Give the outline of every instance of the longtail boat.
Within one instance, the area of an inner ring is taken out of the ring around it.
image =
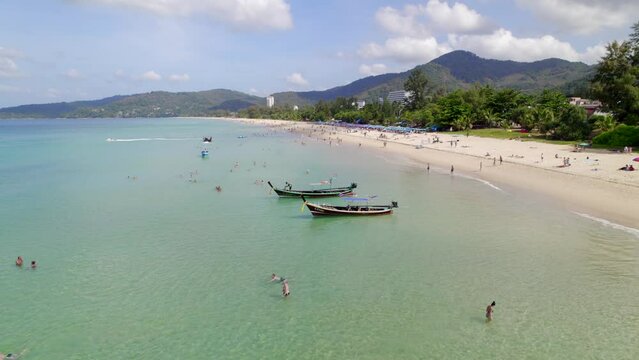
[[[301,197],[304,203],[314,216],[359,216],[382,215],[392,214],[394,208],[398,208],[398,202],[392,201],[390,205],[353,205],[339,206],[327,204],[316,204],[307,202],[304,196]],[[369,199],[365,198],[345,198],[344,200],[352,202],[359,201],[364,201],[368,202]]]
[[[287,182],[284,188],[277,188],[272,185],[270,181],[268,181],[269,186],[281,197],[299,197],[303,196],[310,197],[322,197],[341,196],[348,195],[352,194],[353,189],[357,187],[357,183],[352,183],[351,185],[346,187],[330,188],[310,190],[297,190],[292,188],[292,185]]]

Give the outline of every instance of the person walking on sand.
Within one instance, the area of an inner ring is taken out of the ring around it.
[[[430,170],[430,165],[431,164],[427,163],[427,171],[429,174]]]
[[[493,166],[496,166],[496,157],[494,157],[493,160]]]
[[[451,176],[454,172],[454,167],[455,166],[451,165],[451,171],[450,169]]]
[[[502,165],[503,160],[501,154],[499,158],[500,165]]]
[[[492,321],[493,307],[496,306],[496,302],[494,301],[489,305],[487,306],[486,310],[486,314],[485,314],[487,321]]]
[[[288,280],[284,280],[283,283],[282,289],[282,293],[284,297],[288,297],[290,294],[290,289],[288,284]]]

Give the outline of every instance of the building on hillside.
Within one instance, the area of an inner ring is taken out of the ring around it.
[[[359,110],[365,107],[366,103],[366,101],[364,100],[358,100],[356,103],[357,109]]]
[[[403,103],[407,101],[410,96],[411,92],[403,90],[398,90],[400,91],[394,91],[388,93],[387,100],[388,101],[392,103],[396,102],[400,102]]]
[[[587,113],[589,117],[602,108],[602,104],[600,101],[596,100],[585,99],[578,97],[572,97],[568,99],[571,105],[582,107]]]
[[[294,105],[293,108],[294,111],[298,111],[299,109],[300,108],[296,105]]]
[[[267,107],[271,108],[275,105],[275,101],[274,96],[271,95],[266,98],[266,101]]]

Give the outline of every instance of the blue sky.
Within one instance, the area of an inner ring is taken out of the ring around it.
[[[290,90],[319,90],[341,85],[365,76],[388,72],[403,71],[457,49],[473,51],[482,57],[530,61],[551,57],[594,63],[603,53],[606,42],[626,39],[631,24],[639,19],[639,1],[617,0],[427,0],[413,1],[381,0],[319,1],[297,0],[47,0],[35,1],[5,0],[0,3],[0,107],[24,104],[93,99],[119,94],[130,94],[156,90],[187,91],[227,88],[263,96],[274,92]]]

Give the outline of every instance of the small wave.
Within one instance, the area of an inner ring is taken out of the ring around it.
[[[614,223],[604,219],[598,218],[587,214],[576,212],[572,212],[577,215],[599,223],[605,226],[609,227],[626,232],[635,236],[639,238],[639,229],[624,226],[620,224]]]
[[[128,142],[149,141],[185,141],[198,140],[195,138],[139,138],[123,139],[111,138],[107,138],[106,141],[109,142]]]
[[[479,178],[463,175],[455,175],[466,179],[467,179],[476,181],[488,186],[496,190],[501,192],[506,193],[504,190],[488,181]]]

